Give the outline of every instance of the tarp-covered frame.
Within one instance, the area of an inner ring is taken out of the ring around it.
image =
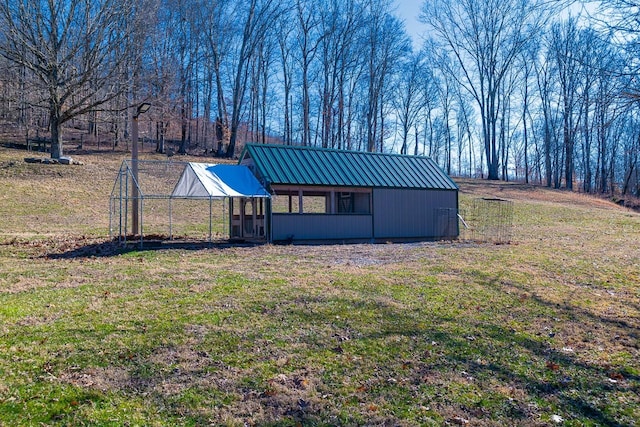
[[[144,227],[145,201],[154,200],[167,200],[169,223],[169,237],[173,238],[174,199],[197,200],[209,200],[209,242],[213,237],[213,204],[222,201],[222,217],[223,233],[230,237],[230,223],[231,217],[227,215],[227,204],[231,205],[233,198],[248,196],[269,199],[270,195],[258,182],[246,167],[233,165],[218,165],[170,161],[139,161],[138,165],[141,172],[137,181],[134,177],[131,160],[124,160],[113,186],[110,201],[110,237],[118,236],[119,242],[126,242],[129,226],[130,207],[136,200],[139,204],[140,245],[144,238]],[[208,183],[212,180],[220,179],[216,191],[196,192],[186,192],[179,184],[186,175],[193,175],[192,190],[203,182]],[[133,188],[137,189],[138,199],[133,198]],[[216,177],[206,176],[214,170],[217,172]],[[144,170],[154,170],[149,175],[145,175]],[[200,171],[199,175],[193,172]]]
[[[247,236],[254,238],[266,238],[269,220],[265,221],[264,210],[258,219],[256,208],[264,209],[263,199],[270,199],[270,195],[259,182],[247,166],[239,165],[213,164],[197,163],[188,163],[185,168],[172,193],[173,198],[189,197],[206,198],[225,198],[229,200],[229,234],[231,238],[241,238]],[[245,221],[245,201],[251,203],[252,216]],[[239,200],[242,207],[237,215],[234,214],[234,200]],[[255,231],[260,229],[257,224],[261,220],[262,233]],[[244,228],[251,227],[251,232]]]

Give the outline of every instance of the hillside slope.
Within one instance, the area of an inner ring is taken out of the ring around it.
[[[0,214],[4,219],[0,234],[11,235],[46,235],[51,234],[104,236],[108,231],[109,216],[108,202],[121,162],[129,158],[128,153],[109,151],[86,153],[72,153],[73,157],[83,162],[84,166],[25,164],[22,158],[35,155],[26,151],[0,147],[0,178],[3,184],[0,190]],[[461,199],[486,197],[499,198],[530,204],[535,203],[564,206],[570,209],[580,206],[586,209],[601,209],[615,211],[621,214],[628,211],[610,201],[586,195],[519,183],[492,182],[484,180],[456,179],[461,191]],[[150,152],[142,152],[141,159],[165,161],[167,157]],[[219,162],[219,159],[181,156],[176,161],[192,161]]]

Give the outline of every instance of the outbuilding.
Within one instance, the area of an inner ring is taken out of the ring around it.
[[[245,221],[252,224],[247,229],[248,237],[261,238],[271,242],[374,242],[454,239],[458,237],[458,187],[448,175],[429,157],[325,149],[295,146],[256,144],[246,144],[238,163],[248,167],[272,197],[266,207],[257,199],[233,199],[229,217],[233,224],[231,237],[243,237]],[[264,223],[264,227],[256,228],[255,221]]]

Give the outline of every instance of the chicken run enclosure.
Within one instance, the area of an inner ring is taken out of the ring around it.
[[[175,239],[213,242],[229,239],[228,220],[228,212],[229,204],[227,198],[206,196],[196,197],[177,197],[172,194],[188,162],[174,161],[157,161],[139,160],[137,174],[130,160],[124,160],[121,165],[111,193],[109,206],[110,212],[110,236],[124,243],[129,239],[139,239],[141,244],[145,240],[171,240]],[[138,214],[138,234],[133,231],[132,217],[133,203],[139,203]]]

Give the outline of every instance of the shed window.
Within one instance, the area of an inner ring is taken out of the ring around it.
[[[345,192],[341,192],[336,194],[337,198],[337,209],[338,213],[354,213],[354,205],[353,201],[354,197],[354,193]]]
[[[370,205],[370,193],[356,192],[340,192],[336,194],[336,201],[337,213],[369,214],[371,212]]]
[[[303,190],[302,192],[294,190],[281,190],[276,192],[272,197],[272,205],[273,213],[323,214],[371,214],[371,194],[368,192],[346,191],[331,191]]]

